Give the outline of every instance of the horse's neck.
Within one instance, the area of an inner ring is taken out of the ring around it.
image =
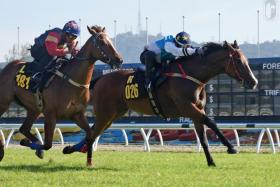
[[[75,81],[81,84],[89,84],[91,80],[94,67],[93,62],[90,62],[90,58],[86,45],[88,44],[86,43],[81,49],[77,55],[77,59],[74,59],[73,63],[70,64],[65,70],[68,76]]]
[[[186,61],[181,63],[186,74],[195,78],[199,80],[204,83],[206,83],[215,76],[224,72],[224,66],[226,58],[226,55],[222,52],[218,58],[215,54],[211,54],[207,56],[202,58],[198,56]]]

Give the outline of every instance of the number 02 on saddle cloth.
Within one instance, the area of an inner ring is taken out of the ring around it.
[[[144,73],[143,71],[137,71],[135,72],[134,72],[129,75],[128,75],[124,91],[126,100],[130,100],[144,98],[148,96],[147,93],[144,82],[145,82],[145,78]]]

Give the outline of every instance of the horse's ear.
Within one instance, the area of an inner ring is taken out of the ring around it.
[[[223,46],[224,47],[228,47],[229,45],[227,41],[225,39]]]
[[[236,40],[234,40],[234,42],[233,47],[237,49],[239,49],[239,48],[238,44]]]
[[[96,32],[96,31],[92,29],[88,26],[87,27],[87,28],[90,34],[91,32],[92,35],[97,33]]]
[[[102,30],[102,32],[105,32],[105,27],[103,27]]]

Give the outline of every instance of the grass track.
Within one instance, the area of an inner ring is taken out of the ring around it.
[[[280,154],[268,154],[242,153],[235,155],[230,155],[222,153],[212,153],[217,166],[213,168],[208,167],[203,153],[150,152],[152,153],[139,152],[98,151],[94,153],[94,159],[95,167],[90,169],[85,167],[86,155],[78,153],[70,155],[63,155],[60,149],[53,149],[45,152],[45,157],[42,161],[35,157],[33,150],[25,149],[8,148],[6,150],[5,157],[0,164],[0,186],[22,186],[79,186],[147,186],[151,187],[158,186],[236,186],[240,187],[249,186],[265,186],[269,187],[276,186],[280,186]]]

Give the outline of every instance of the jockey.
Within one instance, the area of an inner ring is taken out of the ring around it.
[[[31,48],[31,56],[35,59],[35,63],[39,66],[39,71],[43,71],[46,67],[51,65],[54,60],[58,57],[64,57],[68,54],[76,55],[78,51],[76,48],[77,44],[77,40],[76,39],[80,34],[80,29],[78,25],[74,20],[68,22],[64,25],[63,29],[58,28],[54,28],[50,30],[48,30],[44,33],[35,39],[35,43]]]
[[[151,43],[146,46],[140,56],[140,60],[142,64],[145,64],[146,68],[145,76],[146,80],[146,86],[150,85],[151,77],[153,72],[153,68],[155,63],[162,64],[163,62],[167,63],[180,57],[186,56],[190,56],[196,54],[202,55],[204,51],[200,48],[196,48],[192,47],[190,43],[191,43],[190,36],[187,32],[181,32],[177,34],[175,38],[171,35],[164,37],[164,38],[157,41]]]

